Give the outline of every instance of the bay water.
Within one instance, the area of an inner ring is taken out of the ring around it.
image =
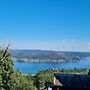
[[[66,63],[68,62],[64,63],[59,63],[55,62],[57,63],[53,62],[55,63],[47,62],[19,62],[14,58],[13,57],[14,65],[14,69],[16,70],[20,70],[23,74],[27,74],[30,73],[35,74],[39,71],[41,70],[52,69],[62,68],[65,69],[72,69],[76,68],[80,69],[85,68],[90,68],[90,57],[88,57],[86,58],[81,60],[77,62],[70,62]]]

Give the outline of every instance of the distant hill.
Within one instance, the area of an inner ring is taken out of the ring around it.
[[[51,55],[55,54],[59,55],[72,56],[76,56],[85,57],[90,56],[90,52],[76,52],[62,51],[58,51],[44,50],[11,50],[11,52],[13,56],[13,57],[17,57],[24,58],[22,57],[28,58],[34,55],[40,55],[41,54],[46,55],[53,54]]]
[[[13,56],[14,57],[19,59],[17,60],[20,60],[29,59],[26,61],[30,60],[28,61],[33,61],[37,60],[41,62],[42,61],[52,61],[52,62],[56,60],[57,61],[63,60],[67,61],[71,61],[75,60],[76,61],[81,59],[82,58],[90,56],[90,52],[72,52],[62,51],[58,51],[44,50],[11,50],[11,52]]]

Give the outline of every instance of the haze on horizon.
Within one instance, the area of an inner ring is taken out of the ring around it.
[[[90,0],[0,0],[0,44],[1,46],[9,42],[12,44],[12,49],[32,49],[49,50],[68,51],[90,51]]]

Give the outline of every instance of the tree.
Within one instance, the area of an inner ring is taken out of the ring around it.
[[[47,85],[53,83],[54,73],[55,72],[49,71],[45,70],[47,71],[41,70],[43,71],[39,71],[34,77],[35,77],[34,84],[37,88],[39,90],[47,90]]]
[[[19,71],[18,70],[14,72],[13,76],[14,84],[12,88],[12,90],[35,90],[35,87],[33,85],[33,80],[31,80],[32,77],[31,76],[29,77],[28,75],[24,75]]]
[[[0,50],[0,88],[6,90],[10,90],[12,86],[13,82],[12,84],[12,74],[14,73],[13,64],[14,66],[11,53],[8,51],[9,45],[8,46],[5,50],[1,49]]]
[[[90,68],[88,74],[89,76],[90,74]]]

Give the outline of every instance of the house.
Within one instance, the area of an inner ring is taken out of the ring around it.
[[[89,75],[85,75],[71,74],[65,74],[55,73],[54,76],[54,84],[51,84],[48,86],[48,90],[90,90],[90,76]]]

